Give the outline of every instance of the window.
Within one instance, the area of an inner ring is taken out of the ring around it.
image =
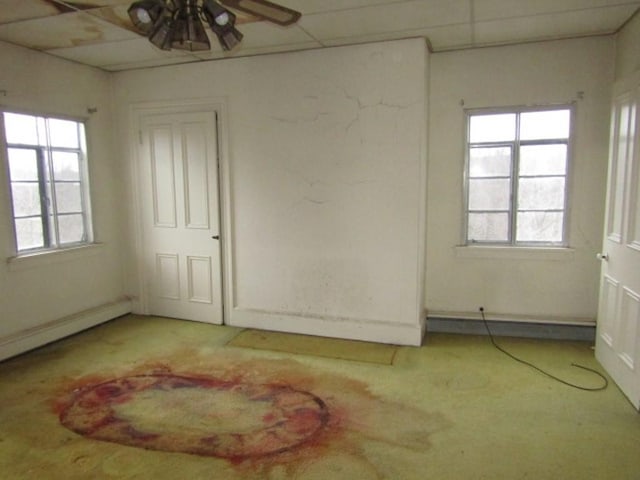
[[[76,121],[5,112],[1,115],[3,119],[16,245],[18,253],[68,247],[91,242],[91,234],[87,181],[84,124]]]
[[[466,244],[481,244],[527,246],[544,245],[557,246],[566,245],[567,180],[572,109],[569,107],[541,109],[512,109],[508,111],[467,111],[466,213]]]

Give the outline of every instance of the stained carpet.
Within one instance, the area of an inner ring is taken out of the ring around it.
[[[35,479],[88,480],[213,480],[558,480],[640,480],[640,417],[615,386],[593,394],[571,389],[509,359],[492,347],[487,337],[428,334],[424,347],[398,347],[392,366],[333,358],[227,346],[241,329],[160,318],[130,315],[7,361],[0,362],[0,478],[11,480]],[[569,365],[574,362],[599,369],[589,343],[500,338],[502,347],[566,379],[586,385],[600,380]]]

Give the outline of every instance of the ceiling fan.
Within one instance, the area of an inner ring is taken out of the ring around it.
[[[140,0],[132,3],[128,10],[128,14],[136,30],[140,33],[146,35],[151,43],[163,50],[179,49],[193,51],[210,50],[209,39],[205,31],[203,21],[207,23],[215,34],[224,50],[231,50],[241,42],[244,35],[235,28],[236,16],[231,9],[249,14],[256,18],[274,23],[281,26],[293,25],[300,18],[301,13],[278,4],[265,0]]]

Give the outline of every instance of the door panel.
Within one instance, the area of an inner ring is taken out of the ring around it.
[[[217,140],[215,112],[191,112],[142,116],[141,123],[140,188],[142,200],[142,216],[144,272],[148,310],[150,314],[221,324],[222,316],[221,270],[219,236]]]
[[[607,217],[603,243],[601,287],[596,342],[596,357],[636,408],[640,408],[640,294],[640,252],[638,240],[638,215],[639,151],[637,142],[638,132],[638,105],[640,97],[640,81],[635,81],[629,89],[617,85],[612,111],[611,144],[607,201]]]

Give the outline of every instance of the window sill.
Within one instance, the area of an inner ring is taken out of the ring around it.
[[[34,253],[26,254],[8,258],[7,263],[10,271],[18,271],[71,261],[86,258],[100,253],[104,249],[104,244],[100,243],[89,244],[70,248],[52,250]]]
[[[575,249],[566,247],[519,247],[497,246],[455,246],[455,257],[462,258],[490,259],[523,260],[542,260],[565,261],[570,261],[574,259]]]

